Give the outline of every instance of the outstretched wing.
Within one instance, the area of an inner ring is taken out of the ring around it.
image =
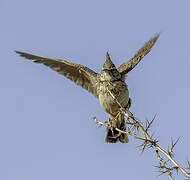
[[[86,67],[79,64],[70,63],[70,62],[63,60],[56,59],[39,56],[34,55],[18,51],[14,51],[17,53],[21,56],[33,61],[33,62],[37,63],[41,63],[45,65],[58,72],[58,73],[63,75],[74,82],[78,85],[83,87],[83,88],[87,90],[91,93],[96,97],[98,98],[96,85],[98,81],[98,78],[99,74]]]
[[[135,55],[132,59],[127,62],[124,63],[118,67],[118,71],[123,75],[127,74],[130,71],[138,64],[145,55],[149,53],[159,37],[160,34],[157,34],[156,36],[151,39],[146,43],[145,44]]]

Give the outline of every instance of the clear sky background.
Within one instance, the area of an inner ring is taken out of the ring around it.
[[[186,157],[190,157],[190,145],[189,136],[190,119],[189,115],[190,89],[190,59],[189,55],[190,47],[190,27],[189,23],[190,17],[190,0],[161,0],[157,1],[149,0],[55,0],[34,0],[30,1],[24,0],[0,0],[0,45],[1,49],[0,86],[0,180],[71,180],[80,179],[89,180],[106,179],[111,180],[124,179],[154,179],[158,175],[157,170],[154,166],[158,163],[155,152],[150,149],[141,154],[136,147],[141,142],[131,137],[129,144],[108,144],[104,143],[105,133],[105,128],[98,128],[92,119],[93,115],[102,121],[108,120],[108,116],[100,106],[98,100],[84,90],[62,76],[42,65],[35,64],[15,54],[14,49],[43,56],[58,58],[85,65],[100,73],[105,59],[105,53],[109,50],[112,59],[117,66],[128,60],[152,37],[158,32],[161,32],[161,36],[152,50],[128,76],[126,80],[129,88],[133,104],[131,110],[140,121],[150,120],[157,113],[157,118],[152,130],[159,139],[159,144],[166,150],[172,136],[175,140],[180,136],[181,138],[176,148],[176,160],[186,168]],[[179,173],[175,180],[186,179]],[[170,179],[165,175],[158,178],[160,180]]]

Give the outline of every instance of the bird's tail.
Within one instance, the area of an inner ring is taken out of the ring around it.
[[[129,139],[128,140],[128,135],[126,133],[122,133],[118,131],[114,128],[112,128],[112,129],[108,127],[107,130],[106,135],[106,139],[104,140],[108,143],[115,143],[119,142],[124,143],[128,143]],[[120,126],[117,128],[123,131],[126,131],[126,124],[124,119],[123,117],[121,124],[120,122]]]

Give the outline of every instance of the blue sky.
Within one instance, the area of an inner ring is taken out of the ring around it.
[[[130,137],[129,144],[108,144],[104,143],[105,133],[105,128],[98,129],[91,117],[95,116],[102,121],[108,120],[108,116],[100,106],[98,101],[93,96],[64,77],[44,66],[35,64],[22,58],[15,54],[14,50],[22,51],[48,57],[60,58],[85,65],[96,71],[100,72],[105,59],[105,53],[109,50],[112,60],[117,66],[131,58],[143,44],[160,31],[161,36],[152,50],[132,72],[126,78],[133,104],[131,110],[137,118],[143,121],[150,119],[157,113],[157,118],[152,130],[159,139],[162,147],[166,149],[171,138],[182,137],[176,148],[176,160],[184,166],[186,157],[190,158],[189,129],[190,123],[189,119],[190,85],[189,81],[190,73],[189,45],[190,39],[189,11],[190,1],[186,0],[161,0],[157,1],[145,0],[141,1],[135,0],[95,0],[69,0],[35,0],[31,1],[21,0],[14,1],[10,0],[0,0],[0,6],[1,34],[0,32],[1,46],[0,107],[1,111],[0,118],[0,180],[36,180],[89,179],[93,180],[97,179],[154,179],[158,174],[153,166],[157,164],[156,153],[150,149],[142,155],[136,147],[140,142]],[[165,175],[157,178],[161,180],[169,178]],[[176,180],[184,178],[181,174],[174,179]]]

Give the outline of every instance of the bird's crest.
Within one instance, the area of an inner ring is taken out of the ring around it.
[[[109,53],[107,52],[106,56],[106,60],[103,66],[103,69],[101,70],[106,70],[104,69],[108,70],[112,69],[116,69],[116,68],[112,61],[111,60]]]

